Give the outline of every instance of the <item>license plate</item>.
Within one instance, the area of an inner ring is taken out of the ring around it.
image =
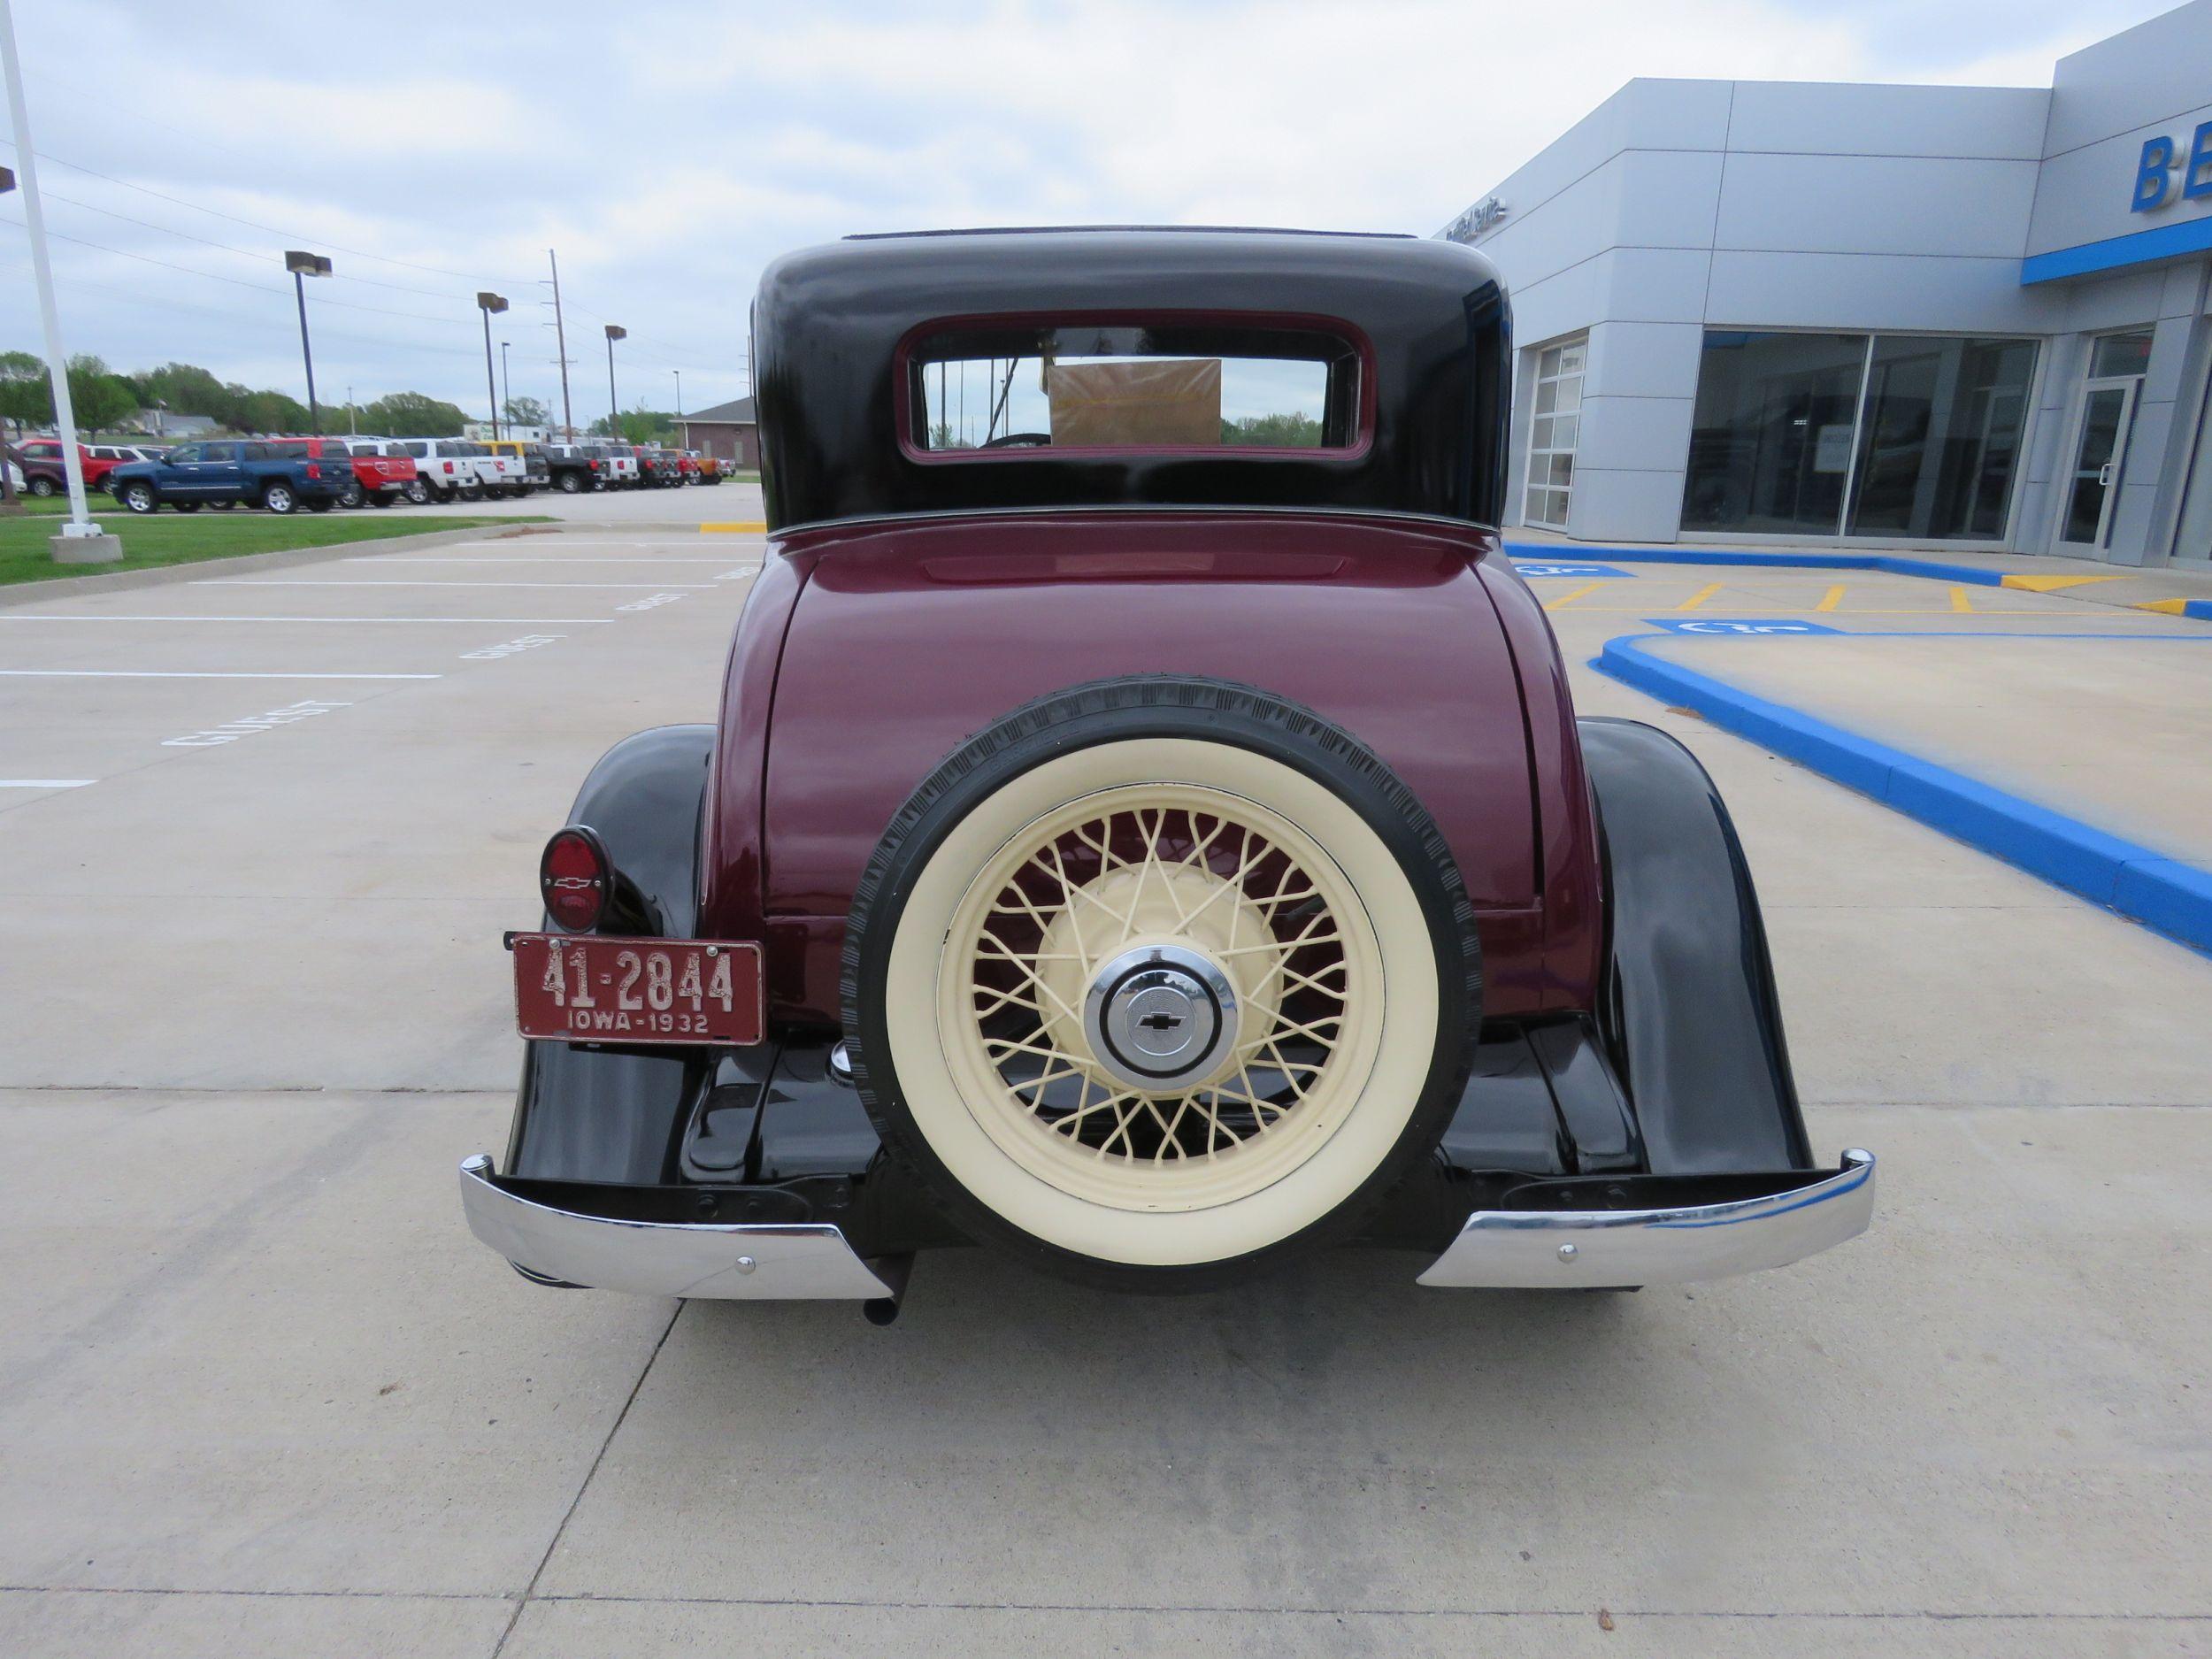
[[[518,1027],[523,1037],[624,1043],[756,1045],[764,1038],[764,1002],[761,947],[752,942],[703,941],[518,933],[511,936]]]

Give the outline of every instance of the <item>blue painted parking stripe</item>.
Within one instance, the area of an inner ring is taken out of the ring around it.
[[[1681,706],[1937,830],[2200,951],[2212,956],[2212,873],[1930,762],[1649,653],[1670,635],[1636,634],[1609,640],[1591,664],[1595,670],[1670,704]],[[1988,634],[1964,637],[2102,638],[2142,642],[2142,634],[2099,634],[2057,636]],[[1927,634],[1882,633],[1824,637],[1926,638]],[[2212,635],[2161,635],[2161,640],[2212,641]]]
[[[1872,571],[1978,586],[2002,586],[2004,572],[1983,567],[1885,555],[1832,554],[1812,552],[1770,552],[1698,548],[1648,549],[1594,545],[1579,550],[1611,562],[1763,568]],[[1539,544],[1507,542],[1504,549],[1514,559],[1539,560],[1546,550]]]

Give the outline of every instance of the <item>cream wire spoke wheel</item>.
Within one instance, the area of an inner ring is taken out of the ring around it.
[[[1479,1011],[1474,936],[1455,863],[1420,804],[1364,749],[1307,712],[1244,688],[1167,679],[1102,683],[1041,701],[974,738],[918,789],[878,849],[848,922],[846,998],[856,1082],[883,1138],[969,1232],[1012,1243],[1083,1277],[1183,1285],[1195,1271],[1342,1234],[1434,1143],[1456,1102]]]
[[[1227,1201],[1266,1187],[1325,1141],[1371,1064],[1386,997],[1379,945],[1356,891],[1332,858],[1278,811],[1215,787],[1185,783],[1142,783],[1072,802],[1023,828],[977,876],[954,919],[940,973],[944,1000],[940,1036],[989,1133],[1011,1158],[1041,1179],[1102,1202],[1141,1211]]]

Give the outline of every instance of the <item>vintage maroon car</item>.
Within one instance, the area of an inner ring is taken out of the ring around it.
[[[717,724],[641,732],[604,757],[541,860],[547,931],[511,936],[526,1058],[503,1171],[480,1155],[462,1165],[464,1209],[476,1235],[540,1282],[703,1297],[854,1297],[889,1318],[918,1252],[975,1242],[1094,1283],[1156,1290],[1211,1285],[1340,1243],[1422,1251],[1424,1285],[1617,1289],[1778,1266],[1857,1234],[1870,1217],[1872,1158],[1816,1164],[1794,1092],[1756,900],[1728,813],[1691,754],[1650,726],[1575,717],[1556,641],[1498,541],[1510,380],[1509,305],[1493,266],[1463,246],[1406,237],[1109,228],[863,237],[787,257],[764,275],[755,312],[769,551],[735,632]]]

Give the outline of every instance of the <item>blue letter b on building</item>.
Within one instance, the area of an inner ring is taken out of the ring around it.
[[[2168,175],[2174,161],[2175,149],[2170,138],[2161,136],[2146,141],[2142,149],[2131,207],[2132,211],[2143,211],[2161,206],[2166,199],[2169,189]]]

